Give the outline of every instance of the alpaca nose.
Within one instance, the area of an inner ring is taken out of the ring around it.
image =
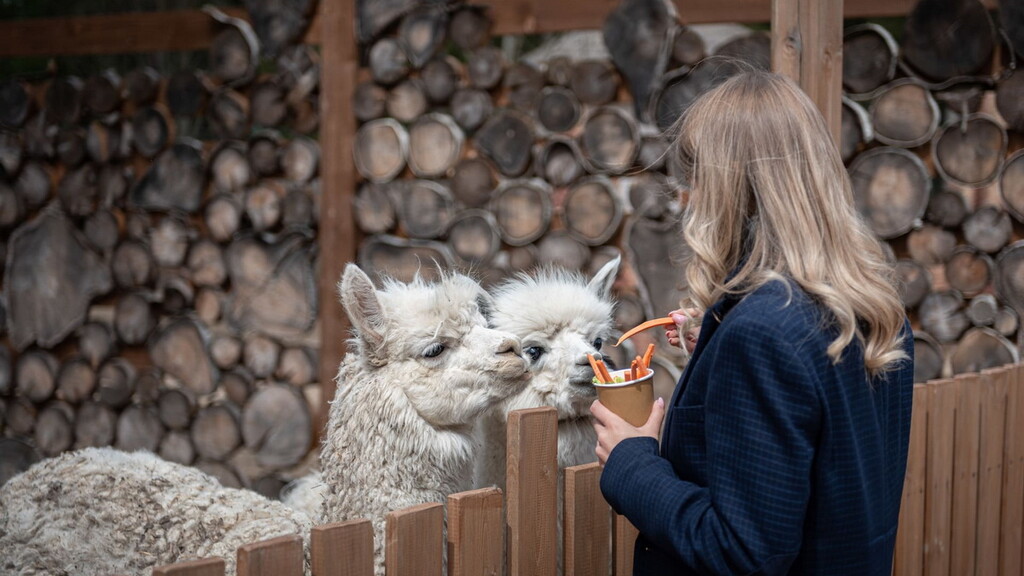
[[[506,354],[513,354],[518,356],[522,356],[522,350],[519,341],[511,338],[505,338],[500,341],[497,347],[497,354],[501,355]]]

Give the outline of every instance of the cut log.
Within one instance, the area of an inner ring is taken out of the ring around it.
[[[622,207],[616,198],[612,183],[606,178],[592,177],[570,188],[564,200],[561,213],[564,227],[576,239],[589,246],[597,246],[605,243],[616,233],[623,216]]]
[[[229,89],[224,89],[214,94],[209,104],[206,114],[215,135],[222,139],[240,139],[249,133],[250,125],[250,106],[248,98],[239,92]]]
[[[186,222],[173,216],[168,216],[162,218],[150,232],[150,244],[155,262],[162,267],[178,267],[184,262],[188,249],[190,238],[196,234],[189,228]]]
[[[191,440],[199,457],[214,460],[223,460],[237,447],[241,444],[241,432],[239,428],[238,408],[230,404],[222,403],[211,405],[200,410],[191,426]]]
[[[43,205],[50,198],[51,186],[50,174],[43,163],[33,160],[24,163],[16,181],[14,187],[26,210],[34,210]]]
[[[923,161],[917,156],[901,148],[881,147],[869,150],[855,158],[849,168],[855,201],[858,209],[878,236],[884,239],[894,238],[908,232],[923,215],[928,203],[931,181]]]
[[[669,0],[634,0],[620,3],[610,12],[603,25],[603,40],[618,71],[625,78],[634,102],[636,117],[643,118],[647,111],[651,93],[660,77],[664,74],[674,45],[677,15],[674,5]]]
[[[284,186],[279,182],[271,180],[263,180],[247,190],[244,197],[244,207],[245,213],[254,230],[259,231],[265,231],[274,228],[279,224],[281,215],[281,201],[285,193]]]
[[[85,110],[96,117],[104,116],[119,109],[121,105],[121,79],[115,71],[109,69],[87,78],[82,89],[82,103]]]
[[[683,67],[667,73],[662,78],[658,87],[651,96],[648,116],[662,132],[669,130],[679,118],[699,96],[740,71],[740,65],[731,60],[707,59],[701,61],[692,68]]]
[[[953,190],[943,190],[933,194],[927,207],[926,220],[936,225],[951,228],[959,227],[967,216],[968,211],[966,202],[963,195],[959,191]]]
[[[966,309],[966,313],[968,318],[974,326],[991,326],[994,324],[1000,308],[999,303],[994,295],[990,293],[982,293],[972,298]]]
[[[572,76],[570,80],[570,88],[582,103],[593,106],[601,106],[614,100],[619,89],[620,77],[611,63],[605,60],[591,60],[578,61],[574,67]]]
[[[529,165],[532,147],[535,139],[532,127],[527,118],[521,114],[510,110],[501,110],[491,116],[475,135],[475,142],[478,149],[493,162],[502,174],[514,178],[524,173]]]
[[[53,354],[41,349],[32,349],[23,353],[18,357],[15,369],[15,378],[16,392],[20,396],[38,404],[44,402],[52,397],[56,388],[56,379],[59,362]]]
[[[290,106],[291,115],[293,119],[291,126],[294,130],[301,134],[312,135],[319,129],[320,123],[319,99],[315,95],[311,95],[303,99],[293,102]]]
[[[202,8],[217,21],[223,25],[213,39],[208,50],[210,74],[223,85],[234,86],[247,84],[255,75],[260,58],[260,45],[255,33],[247,21],[227,15],[212,6]]]
[[[282,351],[274,375],[276,379],[294,386],[302,386],[317,380],[318,373],[317,360],[315,352],[305,347],[290,347]]]
[[[267,385],[257,391],[244,407],[242,418],[242,430],[245,446],[254,451],[260,464],[273,469],[278,469],[293,465],[299,462],[309,449],[312,438],[312,423],[306,402],[298,391],[286,385]]]
[[[579,149],[575,141],[569,138],[561,136],[555,136],[548,139],[537,148],[535,167],[540,176],[554,187],[564,187],[576,181],[586,173]]]
[[[18,224],[23,218],[25,211],[23,203],[21,199],[7,182],[0,180],[0,229],[8,230]]]
[[[739,36],[720,45],[715,52],[716,58],[742,62],[764,71],[771,70],[771,36],[765,31],[756,31],[748,34]]]
[[[399,222],[409,238],[426,239],[438,238],[446,232],[451,221],[455,214],[455,203],[451,192],[443,185],[435,181],[425,180],[403,181],[387,190],[394,195],[392,202],[398,209]]]
[[[60,129],[56,136],[56,150],[57,159],[68,168],[73,168],[78,166],[85,161],[87,155],[86,146],[86,135],[84,129],[77,126]]]
[[[159,447],[158,454],[164,460],[188,466],[195,460],[196,452],[188,433],[175,430],[171,430],[162,439]]]
[[[593,110],[586,119],[579,140],[581,155],[591,172],[619,174],[633,166],[639,150],[640,144],[638,127],[630,115],[615,107],[601,107]]]
[[[195,71],[183,70],[172,74],[167,82],[165,90],[165,99],[170,112],[174,116],[192,117],[197,115],[206,103],[208,93],[205,84]]]
[[[118,300],[115,309],[115,319],[114,324],[116,332],[120,341],[129,346],[138,345],[144,343],[156,324],[156,315],[148,299],[139,293],[132,293],[124,296]]]
[[[359,265],[370,274],[383,274],[404,282],[412,281],[417,276],[430,280],[439,278],[441,270],[448,270],[454,266],[455,258],[449,247],[440,242],[425,240],[413,240],[389,235],[379,234],[367,238],[360,247],[357,260]]]
[[[132,240],[125,240],[120,243],[115,250],[111,260],[111,267],[114,280],[119,287],[126,288],[136,288],[150,285],[155,278],[156,263],[151,252],[145,244]]]
[[[410,65],[415,69],[420,69],[435,55],[445,42],[448,25],[448,13],[439,7],[427,5],[418,7],[409,12],[403,17],[398,29],[398,37],[408,57]]]
[[[184,313],[191,310],[195,290],[191,283],[186,277],[184,271],[172,270],[161,270],[157,281],[156,292],[163,314],[172,316]]]
[[[149,210],[177,210],[193,213],[199,209],[206,182],[205,167],[198,143],[180,142],[161,152],[143,177],[130,191],[129,205]]]
[[[283,228],[287,230],[294,229],[300,231],[308,231],[316,228],[318,224],[317,205],[312,193],[305,188],[292,188],[282,200],[282,209],[281,223]]]
[[[225,144],[214,152],[210,164],[210,178],[216,190],[220,192],[234,192],[242,190],[252,179],[252,171],[245,151],[240,144]]]
[[[492,22],[483,6],[463,5],[456,10],[452,16],[449,28],[449,37],[456,46],[463,50],[470,50],[482,47],[488,44],[491,39]]]
[[[316,174],[319,166],[320,148],[316,141],[310,138],[301,136],[292,139],[284,149],[281,159],[282,168],[285,176],[290,181],[301,184],[309,182]]]
[[[848,162],[858,153],[862,144],[873,139],[873,133],[867,111],[854,101],[844,97],[842,101],[840,152],[844,163]]]
[[[996,89],[996,104],[999,114],[1006,122],[1008,129],[1024,133],[1024,83],[1024,72],[1016,72],[1002,78],[999,82]],[[1024,31],[1024,24],[1020,27]]]
[[[870,106],[869,110],[875,138],[885,144],[910,148],[918,146],[931,140],[937,129],[940,117],[939,108],[931,94],[922,84],[912,78],[901,78],[888,84]]]
[[[390,231],[396,225],[396,216],[394,207],[384,185],[369,183],[364,183],[359,189],[353,201],[354,216],[357,224],[362,231],[368,234],[384,233]]]
[[[435,105],[440,105],[448,103],[459,86],[461,78],[462,64],[452,56],[442,55],[430,60],[424,67],[420,74],[423,84],[423,90],[429,102]]]
[[[394,38],[382,38],[374,43],[369,52],[369,68],[374,81],[385,86],[394,84],[406,77],[409,72],[409,62],[405,51],[398,40]]]
[[[522,246],[531,243],[541,237],[548,229],[551,221],[552,209],[551,190],[544,182],[533,180],[512,180],[502,183],[495,192],[489,208],[496,218],[499,232],[504,242],[512,246]]]
[[[195,286],[209,286],[216,287],[222,285],[227,277],[226,266],[221,248],[211,240],[201,239],[192,245],[189,251],[187,265],[189,273],[188,277]]]
[[[220,194],[210,199],[204,211],[204,220],[207,232],[213,240],[223,243],[230,241],[241,225],[243,209],[240,201],[234,195]]]
[[[971,114],[959,122],[955,122],[946,126],[936,135],[932,148],[932,155],[936,169],[940,176],[953,184],[969,188],[981,188],[994,181],[999,174],[1007,148],[1008,138],[1005,130],[992,117],[982,114]]]
[[[122,79],[122,89],[125,99],[137,107],[148,105],[156,99],[159,93],[161,79],[159,74],[154,68],[147,66],[142,66],[129,71]]]
[[[133,398],[136,402],[144,404],[152,404],[158,401],[160,393],[164,388],[163,379],[163,375],[159,369],[154,367],[149,367],[141,372],[135,379],[135,387]]]
[[[545,78],[547,83],[552,86],[569,87],[571,84],[574,66],[573,60],[568,56],[560,56],[554,56],[547,60],[545,64]]]
[[[948,290],[929,294],[919,306],[918,315],[922,328],[941,342],[945,343],[957,340],[964,331],[971,325],[963,309],[963,298],[957,291]]]
[[[537,108],[541,92],[545,85],[543,72],[531,64],[523,61],[511,64],[504,76],[503,86],[509,105],[513,108],[532,115]]]
[[[971,297],[981,292],[991,283],[994,272],[994,263],[990,257],[973,246],[958,246],[945,264],[945,275],[950,287],[967,297]]]
[[[468,207],[480,207],[486,204],[490,198],[496,182],[491,166],[483,159],[478,157],[461,159],[454,167],[451,183],[451,189],[455,199]]]
[[[61,205],[69,215],[81,218],[90,214],[95,210],[99,200],[98,179],[94,166],[90,163],[66,172],[57,187],[57,195]]]
[[[945,361],[945,355],[941,345],[931,335],[918,331],[914,331],[914,383],[923,383],[941,377]]]
[[[222,313],[224,294],[218,290],[208,288],[204,288],[199,290],[196,295],[194,304],[197,317],[206,325],[211,326],[215,324],[220,320]]]
[[[47,88],[45,96],[45,112],[48,119],[58,125],[72,125],[77,123],[81,114],[81,92],[83,84],[82,80],[75,76],[62,76],[54,79]]]
[[[986,7],[980,2],[973,0],[920,0],[905,19],[901,49],[901,57],[913,71],[932,81],[943,81],[954,77],[980,73],[985,65],[989,63],[995,46],[995,31]]]
[[[127,452],[142,450],[153,452],[157,451],[165,431],[154,408],[146,405],[132,405],[120,413],[117,424],[116,441],[115,445],[117,449]]]
[[[170,117],[170,112],[159,103],[139,110],[132,116],[131,123],[134,149],[145,158],[151,158],[163,150],[174,137],[174,124]]]
[[[223,370],[228,370],[237,366],[242,356],[242,352],[243,346],[241,341],[236,337],[228,335],[221,335],[213,338],[210,344],[210,356],[216,366]]]
[[[965,240],[976,248],[988,253],[995,253],[1011,242],[1013,233],[1013,228],[1009,215],[999,207],[991,205],[987,205],[978,209],[964,220],[962,227]]]
[[[643,218],[630,220],[626,235],[627,256],[632,262],[638,276],[638,287],[644,302],[646,316],[650,318],[678,308],[686,292],[684,262],[689,258],[688,249],[682,241],[666,242],[665,238],[678,239],[682,237],[682,225],[679,218],[672,218],[660,221]]]
[[[24,127],[24,133],[25,153],[31,157],[48,159],[53,157],[55,153],[55,139],[59,128],[48,120],[44,112],[40,112],[30,119]]]
[[[1008,210],[1018,222],[1024,222],[1024,150],[1019,150],[1006,158],[1003,170],[1000,179],[1000,188],[1002,197]]]
[[[26,122],[32,111],[33,101],[26,83],[14,77],[7,77],[0,81],[0,126],[9,129],[18,129]]]
[[[552,132],[565,132],[571,130],[578,122],[581,116],[581,103],[572,91],[559,86],[550,86],[544,88],[541,92],[537,106],[537,116],[539,121],[544,128]]]
[[[548,233],[537,242],[539,264],[558,267],[570,270],[580,270],[584,269],[590,256],[590,251],[584,244],[564,230],[556,230]]]
[[[35,426],[37,411],[35,406],[27,399],[16,396],[8,399],[6,410],[4,418],[7,431],[11,432],[17,436],[27,436],[31,434]],[[2,466],[4,461],[0,458],[0,466]],[[0,438],[0,442],[4,441]]]
[[[111,328],[108,324],[100,322],[88,322],[81,327],[78,332],[78,351],[93,369],[98,368],[101,362],[112,355],[115,347],[114,336]]]
[[[21,166],[24,158],[23,147],[19,134],[14,132],[0,131],[0,176],[6,180],[17,173]]]
[[[62,363],[56,378],[57,386],[56,397],[66,402],[77,404],[91,397],[97,382],[97,375],[91,363],[84,357],[72,357]]]
[[[253,174],[263,177],[277,174],[280,169],[280,136],[275,132],[264,132],[254,136],[250,139],[247,154],[248,161]]]
[[[148,345],[149,354],[155,366],[181,381],[185,386],[198,395],[207,394],[215,389],[218,376],[217,370],[210,359],[205,346],[204,339],[195,323],[185,318],[178,318],[169,322],[156,332]]]
[[[451,101],[452,116],[460,126],[468,131],[473,132],[479,127],[492,115],[493,107],[493,102],[490,95],[486,91],[475,89],[459,89],[453,95]]]
[[[415,176],[422,178],[434,178],[444,176],[451,170],[462,154],[464,136],[462,131],[450,116],[438,113],[432,113],[419,118],[409,129],[409,146],[408,165]]]
[[[993,322],[993,326],[995,330],[1004,336],[1011,337],[1016,333],[1019,327],[1019,317],[1017,313],[1014,309],[1008,306],[1001,306],[998,310]]]
[[[363,177],[373,182],[386,182],[392,180],[404,169],[408,152],[408,135],[404,127],[393,119],[385,118],[369,122],[360,127],[357,132],[353,148],[356,168]]]
[[[91,298],[108,292],[113,284],[109,268],[102,258],[88,248],[85,239],[59,210],[47,209],[39,217],[19,227],[9,238],[3,295],[8,308],[7,326],[11,342],[17,350],[22,350],[32,343],[45,347],[53,347],[84,322]]]
[[[957,344],[956,348],[950,356],[950,366],[954,374],[973,373],[980,372],[985,369],[1014,364],[1019,361],[1019,354],[1015,346],[999,333],[987,327],[975,327],[967,331]]]
[[[113,408],[119,408],[129,403],[136,390],[137,374],[134,365],[122,357],[114,357],[105,361],[98,371],[96,397],[102,403]],[[138,380],[141,386],[141,379]]]
[[[420,78],[409,78],[395,85],[389,92],[386,101],[386,111],[388,115],[405,124],[412,123],[417,118],[428,111],[429,106],[423,82]]]
[[[280,345],[269,337],[259,334],[250,334],[245,339],[243,353],[243,362],[248,371],[255,377],[259,379],[265,379],[271,376],[277,366],[280,354]]]
[[[680,202],[678,190],[669,183],[668,178],[658,172],[647,171],[632,179],[628,182],[629,200],[635,216],[659,220],[669,215],[675,217],[681,212],[682,206]]]
[[[1013,308],[1019,317],[1024,311],[1024,241],[1016,241],[1001,252],[996,259],[997,274],[994,284],[995,291],[1000,300]],[[1024,342],[1024,330],[1020,330],[1017,336],[1017,343],[1019,350]]]
[[[73,410],[68,406],[66,410],[58,403],[53,403],[41,410],[38,417],[34,431],[34,444],[44,456],[53,457],[72,447],[74,438],[73,421],[74,417]]]
[[[895,78],[898,62],[898,46],[892,36],[885,28],[873,23],[865,23],[845,29],[843,36],[843,61],[842,72],[844,89],[853,94],[865,94],[871,92]]]
[[[466,66],[466,70],[470,86],[477,89],[490,90],[498,86],[503,77],[506,64],[503,52],[499,47],[487,45],[474,50],[469,54]]]
[[[925,266],[931,266],[943,264],[951,257],[957,244],[956,236],[951,232],[935,226],[926,225],[913,231],[907,236],[907,246],[910,256],[917,262]]]
[[[287,339],[306,334],[317,318],[317,302],[316,279],[309,247],[302,237],[294,236],[270,245],[255,238],[238,239],[230,245],[225,254],[232,289],[230,298],[225,304],[225,319],[240,332],[258,330],[276,338]]]
[[[244,406],[250,396],[253,387],[254,377],[243,368],[239,367],[222,374],[220,385],[224,390],[227,397],[233,404]]]
[[[104,403],[90,401],[84,403],[79,409],[76,416],[74,429],[75,441],[75,449],[108,446],[114,441],[117,421],[117,414]]]
[[[244,4],[252,22],[252,28],[265,55],[273,58],[285,50],[288,46],[299,42],[309,25],[316,2],[312,0],[246,0]]]
[[[686,26],[677,26],[671,49],[671,62],[677,65],[693,66],[706,57],[706,47],[703,38],[695,31],[691,28]]]
[[[471,209],[460,212],[451,223],[448,233],[448,243],[460,261],[470,266],[484,266],[497,254],[501,246],[501,238],[497,228],[497,222],[492,214],[484,210]]]
[[[122,130],[120,123],[109,126],[98,121],[93,121],[88,126],[85,137],[85,150],[92,161],[104,165],[119,156],[122,146],[120,141]]]
[[[104,206],[121,205],[121,202],[131,185],[132,175],[132,171],[122,166],[114,164],[108,164],[100,168],[97,185],[100,196],[100,201]]]
[[[358,84],[353,94],[352,107],[353,113],[360,122],[365,122],[379,118],[385,115],[386,104],[388,93],[384,88],[377,84],[369,81],[365,81]]]

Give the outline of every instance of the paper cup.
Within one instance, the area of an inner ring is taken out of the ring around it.
[[[647,374],[638,380],[609,384],[594,384],[600,401],[604,406],[634,426],[639,427],[646,423],[651,413],[654,399],[653,388],[653,380],[654,372],[648,368]],[[611,371],[611,377],[620,376],[628,380],[630,369]]]

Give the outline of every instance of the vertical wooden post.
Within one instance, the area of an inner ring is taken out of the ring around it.
[[[304,557],[302,536],[297,535],[289,535],[275,538],[242,546],[237,551],[237,576],[299,576],[303,574]]]
[[[772,70],[791,78],[798,83],[820,110],[837,146],[840,142],[841,118],[843,0],[772,0]]]
[[[320,412],[314,417],[314,438],[319,439],[327,419],[328,403],[334,397],[336,372],[343,356],[348,323],[339,303],[336,286],[346,263],[355,259],[356,241],[351,207],[356,177],[353,160],[352,147],[356,130],[356,120],[350,109],[358,71],[358,49],[355,37],[356,0],[322,0],[320,8],[322,74],[320,103],[321,187],[320,219],[318,231],[320,252],[318,285],[321,344],[319,355],[319,378],[323,393]]]
[[[312,576],[374,576],[374,557],[373,530],[370,520],[360,519],[313,527],[311,531],[311,552]]]
[[[1021,558],[1022,538],[1024,531],[1024,365],[1014,365],[1008,369],[1007,376],[1008,395],[1005,431],[1004,454],[1005,459],[1002,492],[1002,508],[1000,536],[1000,552],[999,575],[1019,575],[1022,570]]]
[[[926,456],[928,448],[927,426],[929,407],[928,384],[914,384],[913,405],[907,467],[902,502],[900,511],[894,563],[894,576],[922,576],[924,572],[924,536],[926,473]]]
[[[513,411],[510,415],[507,426],[507,491],[508,575],[513,576],[555,576],[557,569],[557,417],[554,408],[544,407]]]
[[[386,514],[385,570],[388,576],[442,576],[442,559],[444,515],[443,505],[436,503],[426,503],[391,512]]]
[[[976,534],[978,527],[979,491],[979,447],[982,387],[987,387],[987,382],[983,381],[977,373],[957,375],[954,380],[954,388],[957,395],[953,439],[953,489],[951,519],[950,569],[952,574],[973,574],[976,559]]]
[[[613,513],[613,576],[632,576],[635,543],[639,534],[637,529],[623,516]]]
[[[1001,516],[1003,503],[1002,492],[1004,465],[1004,439],[1007,410],[1007,371],[1000,369],[991,369],[981,372],[980,379],[982,384],[980,432],[979,442],[980,448],[979,461],[977,531],[976,536],[977,562],[974,568],[977,574],[997,574],[999,565]]]
[[[924,573],[933,576],[950,576],[950,552],[954,438],[953,433],[956,403],[956,390],[951,379],[929,382],[929,408],[927,426],[928,441],[927,445],[926,468],[927,485],[925,495],[925,560]]]
[[[564,576],[583,576],[606,573],[609,560],[610,524],[610,508],[600,492],[600,477],[602,468],[598,462],[566,468],[564,472],[564,512],[563,516],[564,566]]]
[[[224,576],[225,572],[225,563],[223,559],[219,558],[203,559],[183,562],[162,566],[154,567],[152,572],[153,576]]]
[[[471,576],[485,574],[501,574],[503,570],[504,550],[504,531],[502,525],[503,494],[500,489],[491,487],[454,494],[448,497],[448,576]]]

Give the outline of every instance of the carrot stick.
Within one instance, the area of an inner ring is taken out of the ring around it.
[[[639,355],[633,360],[638,366],[638,377],[642,377],[646,375],[647,371],[642,359]]]
[[[602,372],[599,367],[598,362],[593,355],[588,353],[587,356],[590,364],[599,382],[608,383],[608,381],[604,380]]]
[[[662,326],[671,326],[676,324],[671,317],[665,317],[646,321],[639,325],[627,331],[623,334],[615,345],[618,346],[627,339],[642,331],[652,328]]]
[[[601,370],[605,383],[613,383],[614,381],[608,370],[606,366],[602,360],[596,360],[597,366]]]
[[[642,357],[642,363],[645,368],[649,368],[651,360],[652,359],[655,347],[653,343],[648,345],[648,346],[645,352]]]
[[[640,377],[637,370],[643,369],[638,366],[638,362],[635,360],[633,360],[630,367],[630,381],[635,381]]]

